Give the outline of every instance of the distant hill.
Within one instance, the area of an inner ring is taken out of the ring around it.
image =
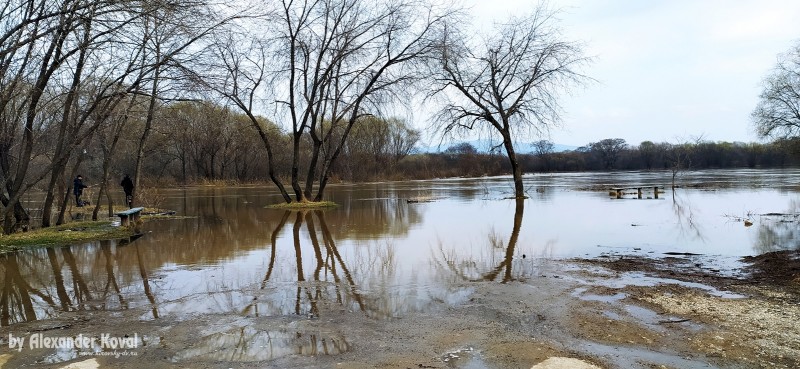
[[[435,145],[423,145],[418,144],[415,148],[419,153],[432,153],[443,152],[452,146],[462,143],[469,143],[479,151],[477,152],[486,153],[494,146],[489,140],[472,140],[470,141],[459,141],[444,143],[439,148]],[[515,142],[514,146],[516,151],[519,153],[530,153],[534,151],[532,142]],[[572,151],[578,148],[577,146],[573,146],[554,143],[554,152]],[[505,150],[501,148],[501,153],[505,153]],[[495,145],[499,143],[495,141]]]

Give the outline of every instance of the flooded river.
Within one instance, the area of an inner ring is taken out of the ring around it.
[[[607,254],[642,254],[687,253],[729,258],[800,247],[796,218],[800,212],[800,170],[744,170],[689,172],[678,178],[681,188],[671,190],[671,173],[628,172],[604,173],[538,174],[524,177],[529,199],[514,201],[510,177],[455,179],[329,186],[326,198],[340,205],[328,210],[293,212],[266,208],[281,198],[271,187],[161,189],[162,206],[188,218],[146,222],[144,236],[132,242],[106,241],[63,247],[33,249],[0,256],[2,326],[51,318],[68,311],[138,311],[140,321],[168,318],[179,321],[216,314],[237,314],[250,316],[319,315],[318,303],[333,303],[376,319],[388,319],[427,309],[433,304],[456,305],[468,300],[471,290],[463,281],[506,281],[530,279],[538,274],[539,261],[577,257],[595,257]],[[256,346],[275,345],[270,352],[242,350],[241,355],[258,355],[248,359],[263,360],[300,351],[334,353],[348,350],[346,339],[334,337],[305,337],[298,347],[295,336],[282,338],[279,333],[259,338],[264,332],[252,330],[248,343]],[[609,187],[644,187],[641,197],[634,190],[618,198],[609,193]],[[51,355],[46,361],[57,362],[75,358],[70,350]],[[182,352],[185,357],[213,355],[214,349]],[[225,345],[225,336],[208,336],[206,345]],[[653,194],[652,186],[661,186],[663,193]]]

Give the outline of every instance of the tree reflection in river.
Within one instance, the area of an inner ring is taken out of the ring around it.
[[[463,254],[456,252],[446,253],[440,245],[441,255],[442,259],[439,263],[440,267],[444,267],[462,279],[468,281],[495,281],[502,274],[501,282],[506,283],[514,280],[512,272],[512,268],[514,264],[514,254],[519,236],[523,218],[525,199],[521,198],[515,198],[515,208],[512,231],[510,236],[508,242],[503,249],[503,257],[501,260],[488,263],[483,260],[458,260]],[[501,239],[499,239],[490,232],[488,244],[494,249],[498,249],[497,245],[501,243]],[[488,264],[497,264],[487,269],[482,269]]]
[[[334,301],[340,304],[357,306],[359,310],[370,316],[383,317],[387,315],[386,311],[371,305],[362,295],[347,264],[340,254],[326,222],[325,213],[319,210],[314,212],[304,211],[295,211],[295,219],[292,229],[292,237],[295,260],[296,279],[297,283],[294,304],[294,314],[307,314],[311,316],[319,316],[318,302],[322,300]],[[292,213],[287,210],[272,233],[272,241],[269,264],[266,274],[260,285],[262,290],[267,288],[274,269],[275,262],[278,246],[276,240]],[[306,235],[311,244],[314,255],[315,265],[309,282],[303,267],[303,241],[307,238],[300,234],[305,222],[306,228]],[[246,313],[257,310],[258,298],[242,310]],[[391,265],[391,259],[383,259],[382,263]],[[320,223],[318,231],[314,218]]]
[[[130,308],[129,296],[140,296],[140,291],[131,279],[122,272],[117,263],[118,246],[116,241],[103,241],[72,247],[51,247],[0,255],[0,269],[3,279],[0,295],[0,325],[5,326],[20,322],[51,318],[61,312],[90,310],[125,310]],[[157,303],[150,289],[144,264],[139,263],[139,281],[145,294],[149,300],[153,315],[157,318]],[[132,246],[135,252],[138,246]]]
[[[672,187],[672,207],[678,230],[678,234],[696,239],[702,242],[705,242],[702,225],[696,221],[696,212],[689,197]]]
[[[786,211],[779,213],[761,214],[758,224],[758,231],[756,239],[755,247],[758,253],[764,253],[789,249],[800,250],[800,200],[792,199]]]
[[[699,173],[697,183],[717,183],[721,174],[729,187],[710,189],[680,188],[670,201],[615,201],[596,189],[609,186],[659,183],[659,173],[579,173],[526,176],[529,188],[536,190],[531,199],[514,202],[505,199],[509,178],[471,178],[331,186],[329,195],[340,206],[326,211],[287,212],[265,208],[279,198],[264,187],[167,189],[164,205],[189,218],[144,223],[146,235],[140,239],[88,243],[69,247],[33,249],[0,256],[0,325],[54,317],[64,311],[131,310],[141,319],[158,319],[217,314],[256,316],[324,316],[343,310],[356,311],[377,319],[401,316],[410,311],[423,311],[466,300],[473,281],[507,282],[531,277],[550,257],[590,257],[612,250],[660,253],[670,251],[735,256],[798,247],[796,224],[768,216],[752,228],[731,222],[723,214],[764,213],[782,209],[797,193],[770,188],[774,174],[781,182],[800,173],[758,172],[758,187],[737,188],[738,183],[746,183],[747,173]],[[406,200],[424,193],[435,202],[409,204]],[[786,213],[797,213],[796,205]]]

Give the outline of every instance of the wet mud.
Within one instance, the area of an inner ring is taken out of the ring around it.
[[[784,252],[746,259],[736,268],[702,264],[695,256],[656,258],[625,256],[565,261],[527,259],[538,273],[523,280],[496,282],[463,282],[470,292],[466,299],[448,302],[443,300],[425,310],[381,318],[369,317],[354,307],[320,299],[313,315],[262,315],[253,310],[218,314],[198,313],[176,314],[155,318],[147,306],[120,311],[75,311],[61,313],[51,319],[3,326],[0,361],[4,368],[58,368],[77,363],[103,368],[176,368],[500,368],[569,367],[579,360],[588,367],[613,368],[792,368],[800,366],[800,309],[797,290],[797,252]],[[91,353],[76,349],[9,349],[9,335],[28,337],[35,334],[72,337],[101,332],[114,336],[136,335],[137,348],[119,351],[116,356],[108,348]],[[255,286],[243,286],[237,292],[258,299],[261,290]]]

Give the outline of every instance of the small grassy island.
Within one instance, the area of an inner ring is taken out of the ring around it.
[[[0,254],[25,248],[67,245],[85,242],[128,238],[136,234],[139,224],[124,226],[117,225],[110,219],[94,221],[89,220],[83,221],[71,221],[61,225],[44,228],[38,228],[25,232],[20,232],[7,235],[0,235]],[[140,221],[147,221],[155,219],[168,219],[181,218],[175,216],[174,212],[161,209],[145,208],[142,213],[144,214]]]
[[[294,201],[290,203],[282,203],[265,206],[267,208],[275,209],[294,210],[320,209],[337,207],[339,205],[334,202],[330,201]]]
[[[114,226],[111,221],[78,221],[52,227],[36,229],[26,232],[16,233],[8,235],[0,235],[0,253],[3,253],[27,247],[62,245],[98,240],[117,239],[130,237],[134,232],[133,227],[126,227]]]

